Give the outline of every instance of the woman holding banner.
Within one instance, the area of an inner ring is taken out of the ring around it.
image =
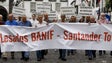
[[[64,61],[68,60],[64,57],[66,57],[66,49],[59,49],[59,56],[60,54],[59,59],[62,59],[60,60]],[[65,18],[66,20],[66,16],[63,14],[59,17],[61,17],[61,21],[58,23],[65,23],[66,22]]]
[[[39,27],[46,26],[47,22],[43,21],[43,15],[41,14],[39,14],[37,19],[38,19],[37,27]],[[41,61],[43,58],[44,60],[45,50],[38,50],[37,52],[36,50],[37,61]]]
[[[70,49],[68,49],[67,53],[68,57],[71,53],[71,55],[75,55],[73,54],[76,53],[76,50]],[[69,23],[76,23],[76,17],[75,16],[71,16]]]
[[[96,50],[86,50],[87,56],[88,54],[88,59],[91,60],[95,58],[96,58]],[[92,15],[90,18],[90,21],[88,21],[89,25],[92,23],[96,23],[95,19]]]
[[[22,21],[19,22],[19,26],[24,26],[31,27],[32,26],[30,21],[28,21],[26,16],[24,16],[26,15],[22,16]],[[31,54],[27,51],[22,51],[22,56],[21,60],[28,61],[29,60],[29,56]]]
[[[108,24],[109,22],[106,18],[106,17],[105,13],[101,13],[100,18],[98,21],[99,24]],[[101,51],[100,49],[99,54],[101,57],[103,53],[106,54],[106,51],[102,50]]]
[[[16,20],[14,18],[13,14],[9,14],[8,19],[5,23],[5,25],[14,26],[18,26],[18,24]],[[7,53],[5,51],[3,54],[3,59],[7,59]],[[15,59],[14,52],[11,52],[11,59]]]
[[[2,18],[2,15],[0,15],[0,25],[3,25],[4,24],[2,20],[3,16]],[[2,57],[1,46],[0,47],[0,59]]]

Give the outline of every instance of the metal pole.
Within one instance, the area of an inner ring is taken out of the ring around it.
[[[23,9],[24,7],[24,0],[22,0],[23,4]]]
[[[14,0],[9,0],[9,13],[12,13],[13,5]]]
[[[96,0],[94,0],[94,6],[96,9]]]
[[[69,1],[67,0],[67,6],[69,6]]]
[[[91,8],[92,6],[93,0],[91,0]]]
[[[103,11],[103,0],[102,1],[102,13]]]

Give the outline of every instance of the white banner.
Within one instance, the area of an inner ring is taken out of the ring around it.
[[[37,28],[22,27],[10,26],[0,26],[0,38],[1,48],[2,52],[7,51],[32,51],[44,49],[61,49],[59,48],[64,49],[77,49],[86,50],[84,49],[91,50],[112,50],[112,28],[111,30],[112,25],[110,24],[106,25],[92,24],[91,25],[85,24],[81,24],[77,23],[77,24],[68,23],[60,24],[62,23],[58,24],[60,23],[55,23],[53,24],[49,24],[49,25]]]

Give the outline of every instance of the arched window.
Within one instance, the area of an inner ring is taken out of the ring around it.
[[[0,6],[0,13],[3,17],[3,21],[6,21],[7,19],[8,13],[6,9],[2,6]]]
[[[0,2],[3,2],[7,0],[5,0],[0,0]]]

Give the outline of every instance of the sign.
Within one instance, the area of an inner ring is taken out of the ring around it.
[[[60,13],[61,3],[55,3],[55,9],[58,13],[59,11]]]
[[[66,15],[67,18],[68,16],[68,18],[74,15],[75,15],[75,8],[73,7],[61,7],[61,13]]]
[[[49,20],[57,19],[57,15],[56,11],[52,11],[48,14]]]
[[[51,10],[51,3],[49,2],[43,2],[44,10],[45,12],[49,13]]]
[[[83,24],[77,23],[63,23],[65,24],[53,23],[55,24],[50,24],[42,27],[34,28],[27,27],[7,26],[0,26],[0,38],[1,50],[2,52],[7,51],[33,51],[45,49],[73,49],[90,50],[108,50],[112,51],[112,28],[111,30],[112,25],[106,24],[108,25],[100,24],[102,25],[97,24],[93,24],[89,25],[86,23],[81,23]]]
[[[37,13],[44,11],[43,4],[41,3],[37,3],[36,6],[36,12],[39,12]]]
[[[36,2],[30,2],[30,12],[35,13],[36,11]]]
[[[12,14],[16,17],[20,16],[25,15],[25,9],[21,7],[18,7],[14,6],[13,9]]]
[[[40,3],[37,3],[36,5],[37,9],[36,12],[39,13],[50,13],[51,8],[51,4],[48,2],[44,2]]]
[[[87,7],[79,6],[79,15],[84,16],[92,16],[93,15],[92,11],[93,13],[93,8],[91,7]]]

